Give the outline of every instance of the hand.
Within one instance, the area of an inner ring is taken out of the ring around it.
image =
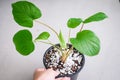
[[[47,69],[39,68],[41,69],[37,69],[34,74],[34,79],[33,80],[70,80],[70,78],[69,77],[57,78],[55,79],[55,77],[60,73],[58,72],[57,72],[51,69]]]

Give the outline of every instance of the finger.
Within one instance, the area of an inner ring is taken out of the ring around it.
[[[64,78],[57,78],[54,80],[62,80]]]
[[[58,75],[59,75],[60,72],[59,71],[55,71],[52,69],[51,69],[46,70],[54,76],[54,77]]]
[[[40,75],[47,69],[41,68],[39,68],[35,70],[34,75],[34,76],[39,74]]]
[[[54,80],[70,80],[70,78],[69,77],[65,77],[63,78],[58,78]]]
[[[47,69],[43,68],[39,68],[34,71],[36,72],[41,71],[45,71]]]
[[[70,80],[70,78],[69,77],[65,77],[61,80]]]
[[[41,75],[41,79],[40,80],[44,79],[45,80],[55,80],[56,75],[60,74],[52,69],[48,69],[45,71],[39,71],[37,72]],[[47,76],[47,77],[46,78],[46,76]]]

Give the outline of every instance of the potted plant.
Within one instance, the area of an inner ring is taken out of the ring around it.
[[[46,68],[52,68],[55,70],[61,71],[60,72],[60,74],[56,77],[67,76],[71,77],[71,80],[76,80],[77,78],[77,76],[81,69],[83,68],[85,61],[84,55],[90,56],[94,56],[98,54],[100,50],[100,41],[99,39],[93,31],[89,30],[83,30],[84,25],[92,22],[105,20],[103,19],[107,18],[107,16],[106,14],[102,12],[98,12],[87,18],[83,20],[84,19],[78,18],[72,18],[68,19],[67,24],[68,29],[69,27],[68,38],[68,42],[65,41],[61,30],[59,33],[50,26],[47,24],[38,20],[40,17],[41,19],[42,14],[39,8],[34,5],[33,3],[26,1],[19,1],[12,4],[12,12],[14,19],[20,26],[28,28],[18,31],[13,37],[13,42],[17,51],[21,54],[21,55],[26,56],[33,52],[35,48],[35,47],[34,43],[39,42],[40,42],[52,45],[51,46],[49,49],[47,49],[43,57],[43,62]],[[49,40],[47,39],[50,37],[50,33],[48,32],[43,32],[38,35],[35,39],[33,39],[32,34],[28,29],[33,27],[33,22],[39,23],[39,24],[43,25],[53,31],[57,37],[57,38],[59,41],[59,43],[58,44],[54,44]],[[76,36],[71,38],[70,35],[71,29],[77,28],[75,27],[80,27],[80,31],[79,29],[78,32],[75,32]]]

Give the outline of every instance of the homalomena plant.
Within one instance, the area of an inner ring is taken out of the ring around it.
[[[77,49],[80,53],[90,56],[94,56],[98,54],[100,50],[100,41],[99,39],[93,31],[89,30],[83,30],[84,25],[92,22],[96,22],[104,20],[107,16],[106,14],[102,12],[98,12],[87,18],[83,20],[84,19],[78,18],[70,18],[67,23],[68,28],[70,29],[69,31],[68,42],[65,41],[61,31],[59,33],[56,31],[50,26],[38,20],[40,17],[41,19],[42,14],[40,10],[37,6],[30,2],[26,1],[19,1],[12,4],[12,12],[14,19],[19,25],[23,27],[27,27],[28,29],[20,30],[14,35],[13,40],[14,43],[17,51],[21,54],[25,56],[26,56],[33,52],[35,48],[34,42],[42,42],[44,43],[53,45],[54,47],[58,47],[56,46],[47,39],[50,37],[50,33],[46,32],[43,32],[39,34],[37,38],[33,39],[32,34],[29,30],[29,29],[33,27],[33,22],[39,23],[39,24],[43,25],[53,31],[56,35],[59,40],[60,44],[60,48],[58,48],[62,53],[61,60],[63,63],[66,60],[70,53],[69,53],[73,48],[73,47]],[[70,33],[71,29],[77,28],[75,27],[80,27],[80,28],[76,34],[76,37],[72,38],[70,37]],[[62,52],[62,50],[64,50],[68,47],[66,45],[69,41],[72,45],[73,46],[70,50],[66,52]],[[80,26],[81,24],[81,28]]]

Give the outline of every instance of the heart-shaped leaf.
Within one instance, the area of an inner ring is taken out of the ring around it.
[[[43,32],[40,34],[39,35],[35,40],[47,40],[50,36],[51,35],[47,32]]]
[[[80,25],[80,24],[82,21],[82,19],[78,18],[70,18],[67,23],[67,26],[70,28],[75,28]]]
[[[41,17],[41,15],[42,15],[40,10],[38,9],[40,8],[38,8],[33,4],[31,2],[25,1],[19,1],[17,2],[12,4],[12,9],[13,7],[12,11],[14,18],[14,19],[18,24],[22,26],[31,28],[33,25],[33,20]]]
[[[70,38],[70,41],[75,48],[80,52],[84,54],[89,56],[93,56],[98,54],[100,49],[100,42],[99,38],[95,35],[96,34],[89,30],[83,30],[82,32],[78,32],[76,38]]]
[[[27,30],[21,30],[19,31],[14,35],[13,40],[14,43],[17,51],[21,54],[25,56],[29,55],[32,51],[33,53],[34,47],[34,43],[32,41],[32,34]]]
[[[105,19],[106,17],[107,19],[107,15],[106,14],[102,12],[99,12],[95,14],[84,20],[83,23],[86,23],[84,24],[96,21],[100,21]]]

